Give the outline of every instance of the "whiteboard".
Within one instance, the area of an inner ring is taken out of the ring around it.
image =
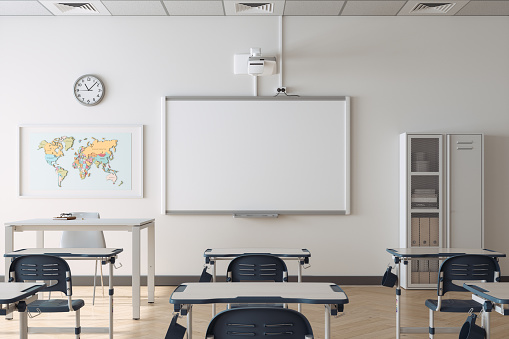
[[[244,214],[252,216],[270,214],[350,214],[350,112],[349,97],[162,97],[162,214]]]

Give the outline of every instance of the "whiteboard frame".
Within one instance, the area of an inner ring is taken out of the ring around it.
[[[288,96],[266,97],[240,96],[165,96],[161,98],[161,214],[166,215],[228,215],[248,217],[276,217],[281,214],[292,215],[350,215],[350,124],[350,96]],[[345,101],[345,123],[344,138],[345,150],[344,154],[345,178],[344,186],[345,210],[270,210],[195,210],[191,211],[171,210],[166,210],[167,196],[166,186],[167,182],[167,156],[166,152],[167,136],[167,107],[166,102],[171,101],[251,101],[255,100],[266,101]]]

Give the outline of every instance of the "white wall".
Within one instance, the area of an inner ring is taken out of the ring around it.
[[[352,214],[348,216],[284,216],[274,220],[233,219],[229,216],[160,216],[160,97],[167,95],[253,95],[252,77],[232,75],[234,53],[247,53],[250,47],[260,47],[265,54],[278,54],[278,17],[100,17],[1,17],[0,22],[0,136],[3,147],[0,170],[0,222],[39,217],[51,217],[61,212],[75,210],[99,211],[103,217],[156,217],[156,275],[198,275],[203,265],[202,252],[209,247],[246,246],[279,246],[308,248],[312,253],[311,267],[304,273],[310,275],[381,275],[390,258],[384,248],[398,246],[398,137],[401,132],[482,132],[486,134],[486,181],[485,200],[486,248],[509,252],[509,230],[506,213],[509,203],[509,41],[505,38],[509,28],[508,17],[427,17],[411,18],[389,17],[284,17],[284,83],[292,93],[304,95],[348,95],[352,97]],[[145,125],[144,170],[144,199],[21,199],[17,197],[16,133],[18,124],[141,124]],[[73,82],[86,72],[98,75],[106,82],[107,96],[97,107],[85,107],[76,102],[72,93]],[[110,232],[106,237],[109,246],[125,248],[123,266],[117,274],[130,274],[130,235]],[[273,95],[278,84],[278,77],[260,78],[259,95]],[[20,246],[32,246],[35,236],[27,233],[15,236]],[[59,233],[47,235],[47,246],[58,246]],[[78,267],[73,274],[90,274],[88,267]],[[502,261],[502,271],[509,275],[509,259]],[[4,234],[0,231],[0,253],[4,250]]]

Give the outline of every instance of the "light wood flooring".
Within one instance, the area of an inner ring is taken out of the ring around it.
[[[384,339],[395,338],[395,289],[378,286],[341,286],[351,300],[345,307],[344,315],[331,319],[331,339],[350,338],[371,338]],[[164,338],[172,313],[172,307],[169,303],[169,297],[174,288],[169,286],[157,286],[155,304],[146,303],[146,288],[142,288],[141,320],[132,320],[130,286],[115,287],[114,312],[114,337],[118,339],[145,338]],[[428,327],[428,310],[424,305],[425,299],[436,297],[436,291],[427,290],[411,291],[403,290],[402,303],[402,326]],[[73,287],[74,297],[84,299],[86,304],[82,310],[81,321],[82,326],[107,326],[108,298],[99,296],[96,300],[96,305],[92,306],[91,296],[93,288],[82,286]],[[324,339],[324,309],[322,305],[303,305],[303,312],[311,323],[315,338]],[[44,314],[28,320],[29,326],[74,326],[74,315],[60,314]],[[206,328],[211,316],[211,305],[193,306],[194,339],[203,339]],[[509,317],[505,318],[497,313],[491,313],[491,339],[509,338]],[[19,338],[17,313],[14,320],[0,319],[0,339]],[[466,319],[466,315],[454,315],[441,313],[436,316],[436,326],[461,326]],[[74,338],[74,335],[64,334],[30,334],[29,338],[44,339]],[[401,338],[427,338],[427,334],[403,334]],[[107,334],[85,334],[81,338],[108,338]],[[458,338],[458,334],[436,334],[437,339]],[[178,322],[185,326],[186,321],[183,317]],[[224,309],[224,305],[218,305],[218,310]],[[98,288],[98,295],[102,294]],[[292,309],[297,305],[291,305]]]

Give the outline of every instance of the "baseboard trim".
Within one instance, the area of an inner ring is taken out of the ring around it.
[[[380,285],[382,277],[380,276],[303,276],[303,282],[331,282],[340,285]],[[156,286],[175,286],[187,282],[199,282],[199,276],[155,276],[155,282]],[[72,276],[73,285],[78,286],[93,286],[93,276]],[[132,276],[114,276],[114,286],[131,286]],[[141,285],[146,287],[147,281],[147,276],[141,276]],[[216,281],[226,281],[226,276],[218,276]],[[288,281],[297,282],[297,277],[295,276],[290,276]],[[104,285],[108,286],[108,277],[104,275]],[[97,285],[100,286],[100,280],[98,276],[97,281]]]
[[[303,276],[303,282],[331,282],[340,286],[345,285],[381,285],[382,276]],[[156,286],[175,286],[187,282],[198,282],[200,276],[155,276],[155,282]],[[93,276],[73,276],[72,278],[74,286],[93,286]],[[131,276],[115,276],[114,286],[131,286]],[[147,285],[147,277],[142,275],[141,280],[142,287]],[[295,276],[290,276],[288,281],[297,282],[297,277]],[[216,281],[224,281],[226,280],[225,276],[218,276]],[[509,282],[509,276],[501,277],[501,281]],[[108,277],[104,276],[104,283],[106,287],[108,284]],[[97,281],[97,285],[100,286],[100,282],[98,277]],[[0,277],[3,281],[3,276]]]

